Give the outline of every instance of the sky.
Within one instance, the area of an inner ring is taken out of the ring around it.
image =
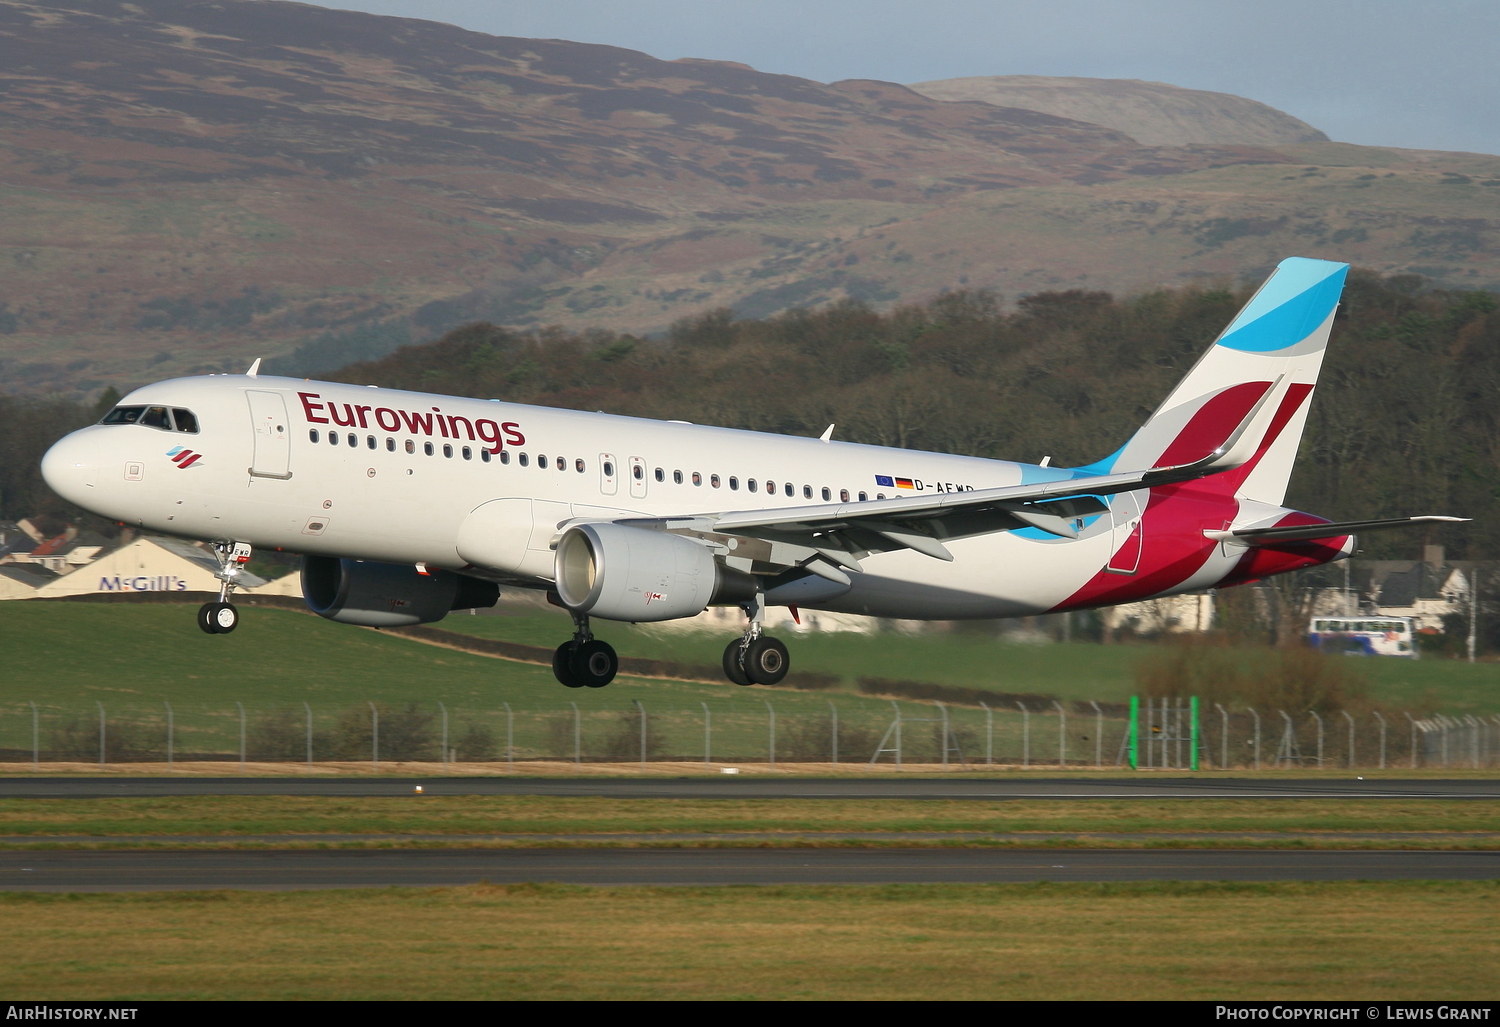
[[[737,61],[765,71],[829,82],[854,77],[907,83],[977,75],[1022,74],[1142,79],[1245,96],[1283,110],[1326,132],[1332,139],[1363,144],[1500,154],[1500,0],[1029,0],[547,0],[335,0],[320,6],[441,21],[489,34],[564,39],[626,47],[665,59],[692,57]]]

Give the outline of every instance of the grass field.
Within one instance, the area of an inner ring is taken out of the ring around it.
[[[0,991],[14,999],[356,999],[651,998],[962,999],[1489,999],[1500,989],[1500,884],[1416,883],[892,886],[868,887],[587,888],[552,885],[279,893],[222,892],[121,895],[0,895],[10,954],[0,967]]]
[[[704,832],[997,832],[1024,842],[1026,833],[1111,833],[1316,832],[1336,841],[1340,832],[1464,832],[1490,836],[1472,842],[1491,846],[1500,827],[1500,802],[1481,801],[1325,800],[1064,801],[828,800],[745,799],[741,800],[613,799],[593,797],[488,796],[385,798],[193,796],[185,797],[54,800],[10,799],[0,805],[0,834],[43,840],[53,835],[213,835],[228,845],[238,836],[268,834],[439,834],[458,842],[477,834],[564,834]],[[1431,844],[1464,846],[1465,840],[1446,837]],[[1406,845],[1420,841],[1396,839],[1387,844]]]
[[[974,630],[923,635],[832,633],[783,634],[797,669],[840,675],[848,688],[860,677],[915,680],[1008,692],[1055,695],[1065,700],[1123,701],[1135,690],[1134,673],[1137,662],[1155,647],[1144,645],[1104,645],[1088,642],[1036,645],[1009,643]],[[1375,699],[1400,708],[1481,713],[1500,712],[1500,662],[1470,664],[1452,659],[1366,659],[1357,668],[1368,675]],[[622,655],[716,666],[731,634],[659,629],[596,621],[595,633],[615,646]],[[516,616],[451,616],[439,624],[443,629],[532,645],[553,646],[570,632],[569,618],[559,610]]]
[[[845,676],[840,687],[817,692],[626,677],[604,690],[561,688],[546,667],[456,651],[282,609],[246,607],[241,628],[230,636],[205,636],[194,626],[191,607],[164,604],[0,603],[0,749],[12,763],[29,759],[34,740],[50,761],[97,761],[100,707],[107,721],[107,762],[166,761],[169,702],[176,759],[237,758],[243,726],[248,760],[302,760],[306,717],[312,713],[316,760],[359,760],[373,756],[370,702],[380,705],[382,757],[389,761],[438,759],[440,709],[451,717],[450,745],[457,760],[504,758],[508,743],[519,759],[572,759],[622,762],[639,758],[639,710],[648,714],[648,755],[656,759],[702,760],[706,743],[717,761],[767,761],[773,738],[781,762],[826,762],[831,758],[833,715],[838,717],[841,760],[868,761],[891,725],[896,706],[856,691],[854,679],[866,675],[1111,701],[1130,695],[1134,663],[1151,651],[1146,645],[1011,645],[974,632],[922,636],[814,634],[789,639],[798,667]],[[1121,753],[1125,722],[1074,711],[1062,725],[1050,704],[1031,703],[1029,721],[1008,701],[998,700],[993,714],[961,705],[949,709],[954,736],[969,762],[1056,764],[1064,741],[1071,761],[1115,763]],[[1500,706],[1500,664],[1361,660],[1378,697],[1421,710],[1488,712]],[[725,639],[710,633],[664,632],[600,622],[598,631],[624,654],[708,665],[716,664]],[[445,630],[548,646],[569,631],[563,614],[527,613],[517,616],[453,616],[441,623]],[[910,762],[938,760],[941,750],[940,711],[930,703],[902,702],[904,758]],[[1230,764],[1249,764],[1253,754],[1247,717],[1231,731]],[[1355,750],[1363,766],[1376,762],[1376,721],[1363,717]],[[1405,762],[1408,733],[1398,720],[1388,739],[1390,760]],[[1345,733],[1336,725],[1329,734],[1327,756],[1334,766],[1345,764]],[[1224,749],[1211,712],[1202,724],[1213,757]],[[1274,751],[1279,727],[1273,720],[1264,741],[1266,758]],[[41,718],[33,734],[31,702]]]

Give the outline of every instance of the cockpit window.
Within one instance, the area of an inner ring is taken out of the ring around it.
[[[112,409],[99,423],[108,425],[125,424],[139,424],[167,431],[177,431],[187,433],[198,433],[199,428],[196,416],[190,411],[178,408],[170,410],[160,406],[122,406]]]
[[[121,406],[113,409],[101,420],[100,424],[135,424],[147,408],[141,406]]]

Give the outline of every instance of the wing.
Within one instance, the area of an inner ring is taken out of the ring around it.
[[[1344,522],[1329,522],[1306,525],[1292,525],[1205,532],[1206,537],[1253,546],[1274,545],[1280,543],[1332,538],[1360,532],[1406,528],[1435,523],[1462,523],[1472,519],[1445,515],[1424,515],[1412,517]]]
[[[868,502],[722,512],[681,517],[620,519],[619,523],[695,535],[742,560],[780,568],[797,566],[841,584],[850,584],[845,570],[860,571],[860,560],[869,554],[908,549],[948,562],[954,558],[943,542],[1031,526],[1062,537],[1077,537],[1082,519],[1106,511],[1102,496],[1193,480],[1241,466],[1252,457],[1286,391],[1284,377],[1278,379],[1221,445],[1206,456],[1191,463],[1124,473],[1077,477],[1049,482]],[[748,538],[760,544],[744,547],[739,540]]]

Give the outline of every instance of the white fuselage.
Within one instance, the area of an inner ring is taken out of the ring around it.
[[[584,412],[284,378],[223,375],[165,381],[134,391],[120,405],[161,405],[193,411],[199,428],[196,435],[133,424],[90,426],[57,443],[43,464],[47,479],[61,495],[94,512],[139,528],[197,539],[244,541],[258,548],[465,570],[455,542],[470,511],[491,500],[514,497],[547,504],[560,517],[660,516],[788,507],[898,497],[1068,479],[1067,469]],[[1146,493],[1114,508],[1131,514],[1093,517],[1075,540],[1026,529],[950,541],[951,564],[907,550],[870,556],[849,593],[820,607],[879,616],[934,619],[1015,616],[1052,611],[1100,573],[1137,519]],[[1205,543],[1202,560],[1154,595],[1206,587],[1232,568],[1239,555]]]

